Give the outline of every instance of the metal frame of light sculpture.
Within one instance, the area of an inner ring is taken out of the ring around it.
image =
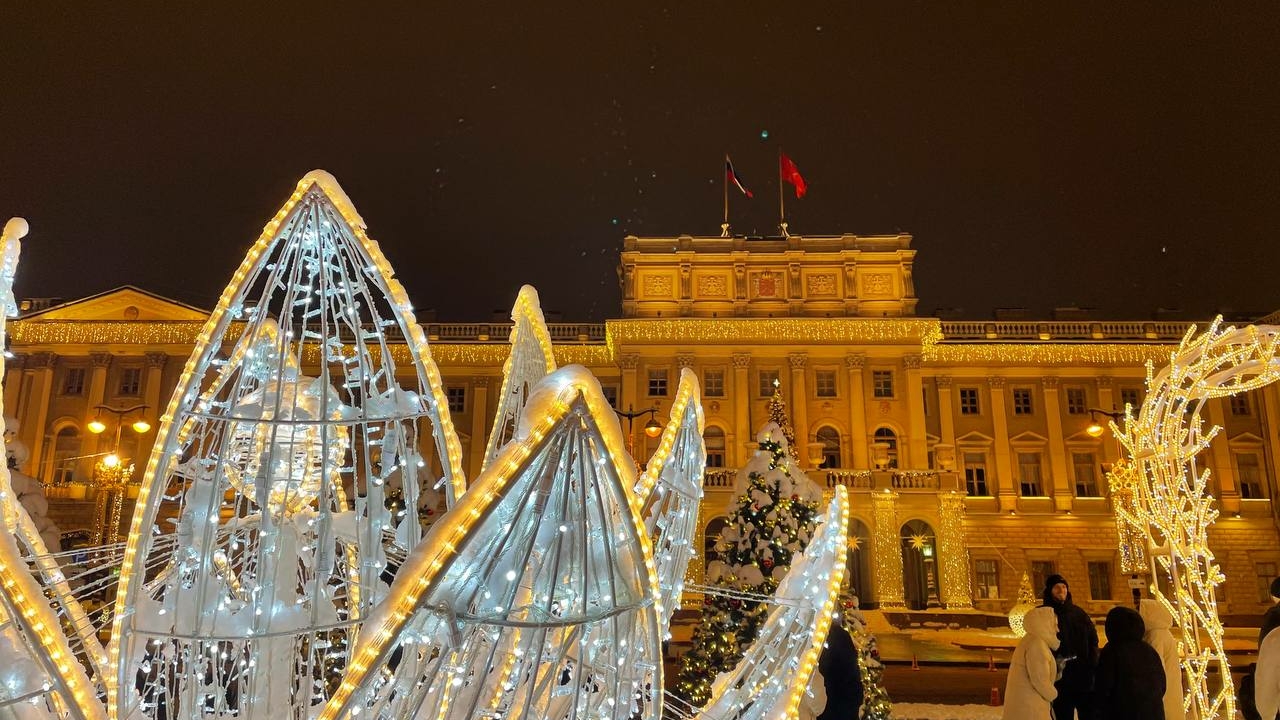
[[[1222,429],[1216,425],[1206,429],[1200,415],[1205,401],[1255,390],[1280,379],[1280,327],[1222,327],[1219,317],[1199,336],[1191,326],[1167,366],[1158,373],[1147,363],[1148,393],[1136,418],[1129,409],[1123,429],[1110,422],[1111,429],[1126,449],[1141,473],[1136,522],[1144,531],[1151,548],[1152,572],[1165,574],[1172,597],[1164,596],[1158,583],[1151,589],[1168,604],[1182,632],[1187,718],[1235,717],[1235,693],[1214,591],[1225,578],[1209,545],[1208,531],[1219,515],[1209,482],[1210,471],[1197,468],[1196,457]],[[1208,677],[1217,672],[1220,688],[1211,691]]]
[[[504,364],[502,385],[498,397],[498,405],[481,469],[487,468],[503,447],[514,436],[516,423],[525,404],[530,388],[557,367],[552,344],[536,289],[526,284],[519,292],[511,314],[513,325],[509,337],[511,350]]]
[[[94,637],[92,646],[84,641],[84,634],[92,630],[55,561],[51,558],[30,517],[13,490],[9,469],[5,464],[0,470],[0,590],[0,631],[14,650],[25,651],[26,657],[6,657],[7,670],[13,671],[22,662],[42,674],[44,679],[37,688],[7,688],[0,690],[6,697],[0,701],[0,708],[15,702],[39,701],[42,695],[55,706],[48,709],[52,715],[91,720],[106,717],[97,696],[97,691],[61,628],[61,618],[44,593],[47,586],[54,594],[54,601],[68,618],[87,653],[90,668],[98,669],[102,652]],[[0,233],[0,345],[6,337],[7,318],[18,313],[12,290],[20,257],[21,241],[30,228],[24,219],[11,218]],[[40,580],[33,577],[20,544],[32,555]],[[0,457],[4,457],[7,448],[0,437]],[[0,357],[0,377],[4,372],[5,358]],[[0,418],[0,436],[4,428]]]
[[[210,316],[163,415],[143,481],[122,562],[108,678],[108,700],[111,717],[159,715],[301,718],[329,695],[326,680],[340,670],[363,617],[380,598],[388,547],[412,548],[423,534],[414,510],[424,461],[418,453],[420,419],[429,420],[449,502],[465,490],[460,447],[450,420],[442,382],[406,294],[345,193],[327,172],[308,173],[247,254]],[[177,516],[179,541],[171,563],[156,575],[145,575],[162,507],[165,516]],[[411,387],[400,387],[389,346],[398,332],[413,350]],[[386,502],[386,484],[400,482],[409,510],[402,519],[392,518]],[[218,355],[234,339],[231,363]],[[349,502],[343,485],[358,488]]]
[[[711,700],[695,717],[707,720],[732,717],[748,720],[798,717],[800,705],[818,661],[834,613],[837,609],[840,590],[845,575],[849,505],[846,487],[837,486],[824,518],[804,552],[794,560],[775,593],[772,608],[755,641],[734,669],[717,677],[712,685]]]
[[[705,471],[706,453],[703,435],[705,424],[697,376],[690,368],[683,368],[669,418],[655,452],[637,481],[634,492],[645,508],[645,524],[654,547],[663,612],[659,620],[664,639],[669,639],[670,620],[680,606],[686,572],[693,555],[702,496],[702,479]]]
[[[661,715],[661,661],[657,621],[661,603],[651,546],[642,521],[640,503],[631,490],[636,480],[619,424],[593,376],[580,366],[565,366],[532,388],[514,438],[403,563],[387,598],[367,620],[339,688],[320,713],[320,720],[352,717],[374,711],[430,718],[470,718],[477,712],[514,717],[635,717],[630,690],[646,695],[639,716],[653,719]],[[648,687],[621,688],[622,680],[635,677],[620,668],[644,663],[652,667]],[[395,707],[387,696],[398,692],[418,693]],[[386,659],[399,649],[400,664],[392,671]],[[619,647],[618,638],[646,638]],[[602,577],[616,578],[604,588]],[[424,654],[413,646],[427,643]]]

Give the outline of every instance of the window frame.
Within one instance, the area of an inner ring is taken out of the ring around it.
[[[1034,415],[1034,399],[1033,389],[1029,387],[1016,387],[1011,389],[1012,414],[1016,416],[1030,416]]]
[[[963,416],[978,416],[982,415],[982,406],[980,388],[973,386],[965,386],[957,388],[959,414]],[[970,402],[967,401],[966,395],[971,393]]]
[[[1078,498],[1095,498],[1102,497],[1102,475],[1097,453],[1090,449],[1080,448],[1081,449],[1067,448],[1071,461],[1073,488],[1074,496]],[[1081,494],[1081,481],[1079,470],[1085,464],[1078,461],[1078,456],[1086,456],[1090,457],[1089,467],[1091,472],[1092,494]]]
[[[890,368],[873,368],[871,372],[872,376],[872,398],[878,400],[891,400],[896,399],[896,387],[894,370]]]
[[[721,367],[703,368],[703,376],[702,393],[704,397],[725,398],[724,379],[725,381],[725,369]],[[716,383],[712,382],[712,377],[716,377]]]
[[[1082,386],[1075,385],[1064,388],[1064,406],[1068,415],[1083,415],[1087,414],[1089,405],[1087,389]],[[1074,396],[1077,392],[1079,394],[1078,398]]]
[[[757,386],[758,398],[769,398],[773,396],[775,389],[781,390],[781,371],[777,369],[772,369],[762,368],[757,371]],[[778,384],[774,385],[775,380]]]
[[[838,374],[836,370],[828,369],[815,369],[814,386],[814,397],[822,399],[834,399],[839,397],[839,389]],[[830,392],[823,392],[828,389]]]
[[[87,378],[87,368],[80,366],[72,366],[64,369],[63,373],[62,382],[59,388],[59,394],[62,396],[72,397],[85,395],[85,382]],[[73,389],[71,386],[71,380],[73,377],[77,379],[77,383]]]
[[[1000,560],[993,558],[973,558],[974,600],[1000,600]],[[981,568],[980,564],[989,564],[989,568]]]
[[[647,397],[667,397],[670,391],[670,368],[666,367],[660,368],[648,368],[646,376],[647,377],[646,390]]]
[[[1046,492],[1044,471],[1045,455],[1044,450],[1032,448],[1015,448],[1014,452],[1018,474],[1017,480],[1019,497],[1032,498],[1039,498],[1050,497]],[[1039,492],[1034,494],[1027,493],[1026,488],[1029,484],[1023,473],[1025,468],[1034,466],[1037,471],[1036,480]],[[1023,462],[1023,456],[1035,456],[1038,460],[1034,465]]]
[[[1114,590],[1112,586],[1112,580],[1114,576],[1114,563],[1110,560],[1096,560],[1088,559],[1086,563],[1086,571],[1090,593],[1090,599],[1096,601],[1109,601],[1113,599]],[[1101,572],[1100,568],[1105,568],[1105,572]]]
[[[450,414],[465,414],[469,395],[466,385],[454,384],[456,385],[448,385],[444,388],[447,404]]]
[[[990,491],[991,487],[988,478],[988,452],[984,449],[960,449],[962,470],[965,477],[966,490],[971,497],[993,497]],[[981,463],[971,466],[969,455],[974,455],[981,457]],[[971,469],[980,471],[982,478],[974,478],[975,473],[971,473]],[[978,493],[973,491],[980,486],[984,492]]]
[[[142,388],[142,368],[138,366],[126,366],[121,368],[117,378],[116,389],[116,397],[140,397]],[[132,382],[126,383],[126,378],[132,378]]]

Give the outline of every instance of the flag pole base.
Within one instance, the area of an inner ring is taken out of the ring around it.
[[[720,237],[726,238],[731,236],[730,233],[730,224],[726,222],[721,224],[721,233]]]
[[[779,226],[783,237],[786,238],[792,237],[791,236],[788,230],[788,223],[782,221]]]

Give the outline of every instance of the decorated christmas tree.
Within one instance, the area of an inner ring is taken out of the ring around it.
[[[883,682],[884,667],[880,660],[877,637],[869,630],[865,617],[859,608],[857,598],[853,597],[844,601],[845,627],[852,637],[859,654],[859,662],[864,690],[864,700],[860,717],[864,720],[889,720],[891,713],[891,701]]]
[[[723,589],[723,593],[709,594],[704,602],[701,620],[693,635],[693,648],[683,656],[677,679],[676,694],[699,708],[709,700],[711,685],[717,674],[732,669],[755,639],[768,610],[767,604],[754,598],[771,597],[790,566],[794,555],[804,550],[812,535],[821,490],[806,477],[791,452],[790,427],[780,393],[776,391],[770,402],[770,419],[758,436],[759,448],[749,463],[738,473],[728,522],[715,547],[718,558],[707,565],[706,582]]]
[[[1026,634],[1023,623],[1025,615],[1040,604],[1032,588],[1028,575],[1024,572],[1022,576],[1017,602],[1009,612],[1009,625],[1015,636],[1022,637]]]

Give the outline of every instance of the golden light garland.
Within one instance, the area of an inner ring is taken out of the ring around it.
[[[854,318],[680,318],[676,319],[642,319],[610,320],[606,322],[606,341],[615,358],[620,347],[640,344],[705,343],[786,345],[791,344],[846,344],[869,343],[918,344],[928,348],[941,339],[940,322],[931,318],[877,319]]]
[[[965,505],[963,495],[953,492],[939,494],[939,511],[940,523],[938,537],[941,571],[941,600],[946,608],[963,608],[972,607],[971,587],[967,545],[964,528]]]
[[[896,512],[897,492],[871,492],[871,498],[875,525],[872,538],[874,571],[881,606],[887,608],[900,608],[905,606],[904,595],[902,558]]]
[[[1218,516],[1217,501],[1211,493],[1209,471],[1197,469],[1196,457],[1222,428],[1204,426],[1200,413],[1205,401],[1255,390],[1280,379],[1280,327],[1220,328],[1220,316],[1198,338],[1193,325],[1169,360],[1169,365],[1156,374],[1152,362],[1147,365],[1148,393],[1136,418],[1130,409],[1122,430],[1111,422],[1111,428],[1133,460],[1140,475],[1136,518],[1153,550],[1153,571],[1163,571],[1172,597],[1165,595],[1159,583],[1153,583],[1152,592],[1172,610],[1182,637],[1187,716],[1198,719],[1235,717],[1235,692],[1214,590],[1226,579],[1209,545],[1208,531]]]
[[[1067,344],[1012,343],[1008,344],[942,344],[923,346],[922,357],[925,362],[936,364],[1029,365],[1138,365],[1152,361],[1167,360],[1171,347],[1167,345],[1133,344]]]
[[[1139,492],[1139,484],[1142,480],[1141,472],[1129,460],[1121,459],[1114,463],[1107,475],[1108,484],[1114,507],[1120,557],[1120,569],[1123,574],[1147,574],[1150,570],[1150,561],[1147,551],[1147,538],[1144,526],[1146,519],[1142,514]]]

